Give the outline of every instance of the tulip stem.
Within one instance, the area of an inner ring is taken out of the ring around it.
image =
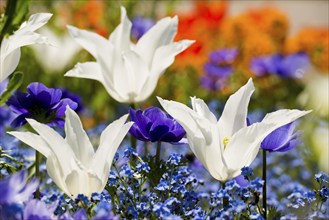
[[[162,142],[158,141],[156,149],[156,163],[157,165],[160,161],[160,155],[161,147],[161,143]]]
[[[263,216],[266,220],[267,216],[267,191],[266,184],[267,186],[266,182],[267,184],[266,177],[267,166],[266,157],[266,150],[264,149],[262,149],[263,153],[263,165],[262,174],[263,178],[262,178],[264,182],[263,187],[263,209],[264,211]]]
[[[133,149],[136,149],[137,142],[136,138],[132,135],[130,137],[130,144]]]
[[[223,199],[223,208],[226,209],[229,207],[229,198],[226,196],[224,196]],[[221,186],[224,191],[225,188],[225,182],[221,182]]]
[[[133,149],[136,149],[137,144],[137,140],[131,133],[130,136],[130,144]],[[135,111],[136,109],[136,103],[131,103],[130,108],[134,109]],[[131,119],[130,117],[130,121],[132,121]]]
[[[35,157],[35,176],[39,181],[40,177],[40,174],[39,165],[41,154],[37,151],[36,150]],[[38,186],[35,192],[35,197],[36,199],[40,199],[40,190]]]

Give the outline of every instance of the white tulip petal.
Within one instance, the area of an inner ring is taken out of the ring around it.
[[[151,62],[151,72],[154,78],[155,77],[159,77],[164,71],[167,68],[174,62],[175,58],[175,56],[185,50],[196,41],[192,40],[182,40],[182,41],[171,43],[167,45],[164,45],[160,47],[155,50],[153,58]]]
[[[92,145],[86,133],[83,129],[81,122],[78,116],[75,111],[73,111],[67,104],[66,108],[65,127],[66,141],[73,151],[77,159],[87,166],[88,168],[88,164],[92,161],[91,160],[94,154],[94,150]]]
[[[250,164],[255,158],[259,150],[259,147],[261,143],[270,133],[276,129],[296,120],[301,117],[309,113],[310,111],[289,110],[286,109],[277,111],[266,116],[261,123],[256,123],[248,127],[243,128],[233,135],[228,144],[224,152],[224,157],[227,164],[232,170],[236,170],[239,176],[240,170],[243,166],[249,166]]]
[[[124,65],[126,69],[127,77],[128,81],[125,82],[128,83],[130,91],[129,93],[134,93],[134,96],[132,101],[134,101],[136,97],[137,96],[146,91],[141,91],[144,84],[146,82],[149,75],[149,70],[146,63],[143,60],[137,53],[133,51],[129,51],[129,52],[123,54],[123,57]]]
[[[234,134],[229,141],[225,149],[224,154],[224,159],[231,173],[229,179],[239,175],[241,172],[241,168],[245,166],[249,166],[256,156],[259,150],[259,146],[261,142],[265,139],[268,134],[275,130],[275,125],[273,124],[254,123],[253,125],[243,128]]]
[[[75,199],[78,195],[79,194],[83,194],[88,197],[90,198],[91,194],[94,192],[101,193],[98,191],[101,187],[101,180],[96,176],[91,173],[85,171],[77,170],[73,170],[68,176],[65,181],[65,183],[69,192],[70,192],[71,198]]]
[[[178,20],[177,16],[173,17],[175,18],[170,18],[168,17],[164,18],[159,21],[147,32],[141,37],[137,43],[135,48],[136,52],[142,56],[146,63],[150,64],[151,66],[153,58],[153,57],[157,49],[158,48],[164,45],[166,45],[172,42],[177,32]]]
[[[191,101],[192,107],[195,112],[197,112],[197,114],[203,118],[205,118],[211,122],[211,123],[216,124],[217,122],[217,120],[214,114],[210,111],[208,107],[203,100],[198,98],[192,97],[191,96]]]
[[[28,21],[23,23],[19,29],[12,35],[7,38],[4,38],[1,43],[0,56],[0,82],[9,76],[16,68],[19,62],[20,54],[20,47],[38,43],[48,43],[48,39],[41,35],[34,32],[37,29],[46,24],[52,15],[48,13],[39,13],[31,16]]]
[[[28,22],[23,23],[21,26],[13,35],[9,36],[7,40],[9,41],[7,45],[3,48],[1,48],[1,57],[6,56],[16,49],[25,46],[37,43],[48,43],[48,41],[47,37],[45,37],[39,34],[34,32],[37,29],[44,25],[45,25],[52,15],[53,14],[45,13],[37,13],[39,14],[35,14],[30,17]]]
[[[157,97],[158,101],[165,110],[169,114],[177,121],[179,122],[186,132],[189,145],[192,151],[205,167],[208,167],[206,161],[206,155],[205,149],[207,146],[207,141],[209,145],[209,140],[205,139],[210,136],[208,134],[212,131],[210,127],[207,129],[206,127],[204,128],[199,124],[201,119],[197,115],[193,110],[182,104],[174,101],[170,101]]]
[[[65,75],[65,76],[70,77],[76,77],[90,79],[96,80],[102,83],[105,88],[109,94],[111,94],[112,97],[117,100],[121,100],[122,97],[118,95],[116,91],[113,88],[111,83],[108,83],[108,81],[104,79],[101,68],[99,64],[95,62],[87,62],[83,63],[77,63],[74,68],[68,71]]]
[[[32,31],[32,32],[38,29],[46,24],[52,16],[52,14],[50,13],[37,13],[32,15],[31,15],[28,21],[23,23],[20,27],[15,33],[19,33],[20,34],[23,32],[28,32]]]
[[[44,140],[48,145],[53,153],[61,163],[61,167],[66,168],[64,169],[63,170],[64,176],[61,178],[65,177],[64,178],[71,172],[73,164],[72,161],[74,161],[75,156],[71,148],[61,136],[54,130],[48,126],[40,123],[32,119],[26,119],[27,121],[31,126]]]
[[[102,133],[100,139],[100,144],[93,158],[91,163],[91,167],[95,172],[98,176],[102,176],[103,168],[107,162],[111,165],[114,155],[117,149],[125,136],[129,130],[132,124],[131,122],[125,124],[126,121],[128,117],[128,115],[124,115],[119,119],[113,122],[109,125],[106,128]]]
[[[299,118],[312,112],[311,110],[307,111],[302,111],[294,109],[292,110],[287,109],[283,109],[270,113],[266,114],[266,115],[262,121],[262,123],[268,123],[283,124],[280,126],[282,126],[298,119]]]
[[[50,156],[51,152],[51,151],[48,145],[40,136],[30,132],[17,132],[13,131],[11,132],[6,132],[9,134],[14,136],[20,140],[33,148],[39,152],[47,158]]]
[[[64,181],[64,174],[62,170],[62,166],[55,155],[51,155],[47,158],[46,165],[47,173],[56,185],[68,195],[70,195],[70,193]]]
[[[94,62],[86,62],[84,63],[77,63],[74,68],[65,73],[65,76],[72,77],[78,77],[83,78],[96,80],[102,83],[104,82],[104,80],[101,69],[98,63]]]
[[[198,127],[200,127],[195,123],[197,122],[193,119],[193,115],[197,116],[196,115],[196,113],[191,109],[185,105],[181,103],[169,100],[165,100],[159,97],[157,97],[157,98],[159,102],[166,112],[179,122],[187,133],[192,133],[196,136],[201,137],[203,137]]]
[[[121,22],[117,27],[112,33],[110,36],[109,40],[112,45],[115,45],[116,52],[116,56],[121,56],[121,53],[126,51],[130,50],[130,42],[131,44],[130,37],[130,33],[132,25],[131,21],[128,19],[125,8],[123,7],[121,7]]]
[[[99,55],[99,51],[108,49],[109,48],[109,44],[108,40],[101,36],[96,33],[84,30],[79,29],[75,27],[68,25],[67,26],[68,30],[71,36],[97,60]]]
[[[223,112],[218,122],[218,126],[220,134],[221,139],[224,139],[226,137],[230,137],[236,132],[240,129],[246,127],[246,123],[248,108],[249,101],[254,89],[251,77],[246,85],[242,86],[237,92],[230,96],[228,100],[225,105]]]
[[[12,73],[13,73],[16,68],[18,65],[20,59],[21,53],[19,48],[13,51],[2,60],[2,56],[1,55],[0,68],[0,82],[1,82],[5,79]],[[3,39],[3,42],[7,41],[5,40],[7,39]]]

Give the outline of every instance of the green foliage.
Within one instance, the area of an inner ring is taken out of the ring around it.
[[[162,161],[157,162],[155,156],[151,156],[149,157],[144,159],[145,162],[147,162],[150,168],[150,172],[146,174],[146,176],[154,186],[158,185],[163,174],[167,171],[166,168],[165,163],[166,162]]]
[[[23,81],[23,73],[19,72],[15,72],[17,73],[14,73],[10,80],[6,89],[1,95],[0,98],[0,106],[7,101],[15,90],[19,88]]]
[[[25,20],[26,20],[26,16],[28,13],[28,9],[29,1],[27,0],[8,0],[7,3],[5,13],[3,17],[1,18],[0,23],[0,43],[4,37],[8,34],[12,34],[15,30],[17,30],[21,23]]]
[[[283,212],[278,211],[276,207],[270,207],[268,208],[268,212],[267,219],[270,220],[275,220],[279,219],[283,216],[282,213]]]

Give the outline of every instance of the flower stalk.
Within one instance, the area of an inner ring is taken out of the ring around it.
[[[40,171],[39,167],[41,155],[36,149],[35,154],[35,175],[36,179],[40,180]],[[35,197],[36,199],[40,199],[40,192],[39,185],[36,189],[35,193]]]
[[[156,153],[156,164],[159,164],[160,160],[161,146],[161,142],[159,142],[161,141],[157,142]]]
[[[263,187],[263,212],[264,210],[263,216],[266,220],[267,216],[267,193],[266,184],[267,186],[266,175],[267,164],[266,159],[266,151],[265,149],[261,150],[263,151],[262,158],[263,156],[263,161],[262,174],[262,178],[264,182]]]

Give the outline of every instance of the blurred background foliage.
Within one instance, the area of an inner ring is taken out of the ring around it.
[[[40,31],[57,43],[53,48],[40,45],[22,48],[22,56],[17,70],[24,72],[24,81],[20,89],[24,91],[28,84],[36,81],[44,83],[47,87],[62,87],[80,95],[85,106],[89,108],[89,113],[83,114],[85,126],[92,127],[99,122],[113,119],[126,112],[129,106],[123,106],[111,98],[99,82],[78,78],[67,78],[63,75],[78,62],[90,61],[94,58],[86,51],[79,47],[67,34],[66,25],[70,25],[96,32],[107,38],[120,22],[120,5],[126,6],[129,18],[133,19],[138,16],[156,21],[166,16],[179,15],[179,25],[176,40],[185,39],[193,39],[197,42],[177,57],[173,65],[163,74],[153,95],[144,103],[140,103],[139,107],[144,108],[157,104],[156,96],[188,103],[190,96],[197,96],[208,102],[220,100],[216,106],[220,109],[222,103],[251,77],[254,79],[256,91],[251,101],[250,110],[261,109],[265,112],[272,111],[278,108],[307,108],[318,109],[310,101],[314,89],[307,89],[312,80],[319,77],[319,81],[328,81],[329,57],[329,33],[328,26],[306,26],[294,33],[290,33],[291,23],[290,16],[271,3],[264,4],[259,7],[249,7],[233,15],[229,13],[232,2],[226,1],[137,1],[133,0],[117,1],[81,0],[77,1],[29,1],[29,13],[42,12],[50,12],[54,14],[47,26]],[[279,66],[280,70],[265,71],[261,74],[256,74],[251,65],[255,58],[271,56],[278,54],[283,57],[300,53],[307,54],[308,64],[299,62],[284,64],[286,69],[281,70],[282,63],[270,64]],[[223,49],[237,49],[237,56],[231,61],[222,63],[211,60],[210,54]],[[328,122],[328,101],[324,100],[328,95],[322,93],[328,93],[328,85],[323,85],[318,102],[322,103],[318,114],[320,119]],[[229,73],[221,75],[220,68],[231,68]],[[6,1],[1,1],[0,10],[4,11]],[[211,64],[213,73],[206,66],[207,62]],[[207,81],[207,85],[201,84],[204,77]],[[138,39],[132,37],[133,42]]]

